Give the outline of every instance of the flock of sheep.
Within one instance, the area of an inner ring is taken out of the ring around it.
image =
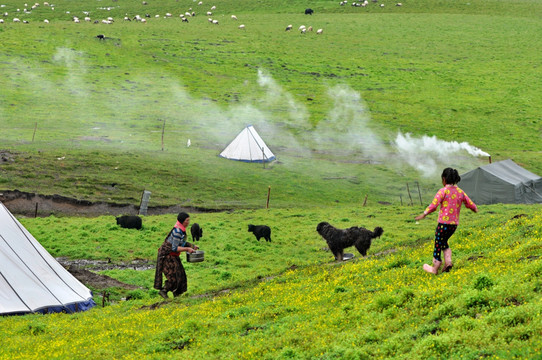
[[[75,16],[71,16],[71,20],[75,23],[79,23],[83,21],[88,22],[92,22],[95,24],[111,24],[115,22],[114,17],[109,17],[99,20],[95,19],[91,19],[89,11],[83,11],[84,17],[82,18]],[[36,3],[29,7],[27,3],[24,4],[23,14],[29,15],[34,10],[41,6],[48,7],[51,11],[55,11],[55,5],[47,2],[43,2],[43,5]],[[145,23],[152,17],[149,13],[144,15],[145,16],[137,15],[130,17],[126,14],[122,20],[125,21],[135,21]],[[196,16],[196,12],[191,9],[179,15],[182,22],[189,22],[189,18]],[[155,14],[153,18],[170,18],[174,16],[169,12],[164,15]],[[10,17],[8,12],[3,12],[0,19],[0,23],[4,23],[4,18]],[[28,24],[29,20],[22,20],[18,17],[14,17],[13,22],[17,23],[22,22]],[[206,13],[207,16],[212,16],[212,11],[216,10],[216,6],[212,6]],[[219,21],[210,17],[207,19],[210,23],[218,25]],[[246,25],[242,24],[238,26],[238,28],[244,30]],[[236,15],[231,15],[231,20],[238,20]],[[19,7],[15,12],[19,14],[21,13],[21,9]],[[42,21],[48,25],[49,21],[47,18]],[[114,8],[103,8],[101,9],[110,11]],[[197,5],[200,6],[204,4],[201,0]],[[7,5],[0,5],[0,8],[5,8]],[[143,1],[143,5],[147,5],[146,1]],[[70,11],[66,11],[65,14],[70,14]]]
[[[361,2],[357,1],[353,1],[351,4],[351,6],[358,7],[367,7],[369,4],[370,3],[366,0],[365,0]],[[344,6],[348,4],[348,1],[346,0],[342,0],[339,5],[342,6]],[[385,4],[384,3],[380,3],[379,5],[381,8],[385,7]],[[402,6],[402,3],[396,3],[395,6]],[[378,3],[378,0],[372,0],[373,3]]]
[[[96,19],[92,20],[89,11],[82,11],[85,16],[81,19],[77,16],[71,16],[72,21],[79,24],[82,20],[86,22],[92,22],[95,24],[111,24],[115,22],[114,17],[109,17],[99,20]],[[50,8],[53,12],[55,9],[55,5],[44,1],[43,4],[35,3],[29,7],[26,2],[22,11],[23,14],[31,14],[31,12],[41,6]],[[151,14],[137,15],[130,17],[126,13],[122,21],[136,21],[142,23],[146,23],[147,19],[151,18]],[[196,12],[190,8],[185,12],[179,15],[182,22],[189,22],[189,18],[196,17]],[[218,25],[220,20],[211,18],[217,6],[213,6],[206,13],[209,23]],[[369,4],[368,0],[361,1],[353,1],[350,6],[361,7],[365,7]],[[298,30],[302,34],[313,31],[312,25],[308,27],[301,25]],[[164,15],[155,14],[153,18],[170,18],[174,16],[169,12]],[[16,23],[22,22],[29,23],[28,19],[21,21],[19,17],[15,17],[11,20]],[[0,24],[4,22],[4,18],[10,17],[8,12],[3,12],[3,18],[0,18]],[[348,4],[348,0],[343,0],[339,3],[342,7]],[[311,9],[307,9],[304,14],[312,15],[313,11]],[[237,21],[238,19],[236,15],[231,15],[231,20]],[[245,31],[245,25],[241,23],[238,28]],[[293,26],[288,24],[285,31],[290,31]],[[322,34],[324,29],[318,29],[315,34]],[[203,6],[203,1],[198,1],[197,6]],[[47,18],[42,21],[48,25],[49,21]],[[16,9],[16,13],[21,13],[21,9]],[[378,3],[379,0],[370,0],[374,3]],[[402,3],[396,3],[395,6],[402,6]],[[385,7],[384,3],[380,3],[380,7]],[[0,8],[5,8],[7,5],[0,5]],[[110,11],[113,8],[101,8]],[[143,1],[142,4],[147,6],[147,2]],[[70,11],[66,11],[65,14],[70,14]],[[310,10],[310,14],[306,11]]]

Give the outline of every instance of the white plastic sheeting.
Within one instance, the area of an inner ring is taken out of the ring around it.
[[[0,315],[21,313],[50,311],[54,312],[63,311],[72,312],[80,309],[77,305],[81,304],[81,309],[86,309],[93,306],[91,291],[81,283],[54,259],[36,239],[32,236],[0,201]]]

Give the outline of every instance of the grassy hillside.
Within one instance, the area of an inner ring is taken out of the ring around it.
[[[538,206],[483,206],[479,214],[465,213],[460,228],[450,241],[455,261],[452,272],[435,277],[423,272],[420,267],[431,258],[434,218],[417,224],[412,219],[422,208],[398,207],[360,209],[348,208],[278,211],[250,211],[228,214],[203,214],[194,217],[204,228],[204,237],[199,243],[206,252],[206,262],[186,265],[189,282],[188,294],[157,307],[148,307],[162,299],[149,289],[153,276],[152,271],[107,271],[109,275],[145,287],[130,293],[136,299],[73,315],[7,317],[2,319],[0,358],[131,358],[135,356],[146,358],[246,359],[257,358],[269,359],[460,358],[537,358],[541,350],[541,271],[540,254],[541,214]],[[114,230],[108,219],[25,219],[24,224],[55,254],[102,258],[109,255],[115,261],[132,258],[152,258],[170,221],[165,217],[149,217],[144,231],[134,236],[126,230]],[[368,227],[383,226],[385,231],[381,239],[375,240],[368,256],[339,264],[333,262],[315,231],[316,222],[325,219],[340,227],[362,224]],[[265,219],[273,228],[273,243],[259,243],[246,232],[244,223]],[[66,243],[51,241],[59,229],[66,235]],[[218,295],[224,289],[230,289],[229,293]]]
[[[419,147],[406,154],[393,145],[398,133],[412,133],[415,140],[426,134],[448,142],[466,142],[492,155],[494,160],[512,158],[535,173],[542,173],[540,162],[541,127],[538,94],[540,53],[531,43],[542,31],[536,14],[541,5],[532,1],[471,1],[468,5],[451,2],[404,2],[401,8],[386,2],[384,9],[373,3],[365,9],[326,1],[313,2],[314,16],[303,15],[305,5],[292,2],[216,1],[212,17],[205,15],[212,5],[183,0],[142,5],[140,1],[90,2],[60,1],[54,9],[42,5],[25,15],[17,2],[7,1],[2,11],[9,12],[2,27],[0,127],[1,150],[11,155],[0,164],[0,188],[70,196],[82,199],[137,203],[144,188],[153,192],[152,205],[179,204],[224,208],[259,206],[269,184],[275,189],[274,198],[280,206],[327,204],[336,200],[357,203],[369,192],[377,200],[398,203],[407,181],[420,181],[424,195],[431,196],[441,168],[452,165],[464,172],[487,162],[487,158],[474,158],[463,152],[438,156],[439,144],[422,153]],[[279,160],[265,171],[258,165],[232,163],[216,156],[246,124],[253,123]],[[324,29],[324,34],[307,33],[303,35],[296,30],[301,24]],[[418,172],[409,163],[428,162],[434,173]],[[190,9],[198,14],[184,24],[177,15]],[[146,24],[121,19],[149,13]],[[110,16],[116,20],[112,25],[92,24]],[[10,22],[15,15],[30,24]],[[209,24],[208,17],[220,20],[220,25]],[[291,32],[283,31],[288,23],[295,26]],[[71,20],[73,15],[82,19],[78,25]],[[92,22],[82,20],[88,11]],[[106,40],[95,38],[104,33]],[[174,15],[164,19],[166,11]],[[189,138],[193,146],[185,148]],[[236,28],[243,23],[246,31]]]
[[[541,294],[541,206],[507,205],[481,206],[478,215],[464,210],[459,229],[450,242],[454,256],[454,271],[434,277],[422,271],[422,264],[431,260],[435,216],[416,224],[415,217],[439,187],[439,172],[449,165],[463,172],[487,163],[487,157],[442,150],[457,147],[490,154],[494,161],[511,158],[534,173],[542,174],[541,149],[540,52],[534,41],[542,36],[541,2],[533,0],[407,1],[370,3],[367,7],[340,6],[338,1],[216,1],[166,0],[158,2],[134,0],[64,1],[23,11],[24,2],[8,0],[0,3],[0,37],[0,190],[18,190],[90,200],[138,204],[143,188],[152,191],[151,206],[179,204],[232,211],[190,214],[205,232],[199,245],[207,252],[205,262],[185,265],[189,281],[187,294],[163,303],[152,286],[156,251],[174,222],[175,214],[145,217],[142,231],[118,229],[112,216],[25,218],[20,220],[54,257],[107,261],[122,266],[134,260],[150,264],[151,270],[119,269],[94,271],[141,288],[134,290],[107,288],[109,299],[101,299],[104,289],[91,287],[99,306],[86,313],[0,317],[0,359],[132,359],[295,359],[452,358],[539,359],[542,348]],[[322,220],[342,228],[356,225],[385,228],[383,236],[374,241],[367,257],[337,264],[314,228]],[[279,160],[265,166],[229,161],[217,156],[244,126],[253,124]],[[247,230],[247,224],[268,224],[272,229],[273,242],[258,242]],[[189,11],[197,12],[186,24],[178,15]],[[299,33],[300,24],[324,31]],[[140,14],[147,22],[122,21]],[[407,183],[416,206],[408,206]],[[313,16],[303,15],[308,6],[316,10]],[[264,209],[270,186],[270,210]],[[113,16],[112,25],[100,22]],[[397,146],[403,134],[406,146]]]

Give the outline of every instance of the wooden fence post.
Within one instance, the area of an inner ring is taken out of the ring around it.
[[[406,183],[407,187],[407,191],[409,196],[410,202],[410,206],[413,206],[413,203],[411,195],[409,188],[408,182]]]

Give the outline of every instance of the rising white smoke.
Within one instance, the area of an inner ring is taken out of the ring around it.
[[[435,136],[430,137],[425,135],[419,138],[412,137],[409,133],[405,134],[399,132],[396,137],[393,143],[400,159],[419,171],[422,175],[431,176],[437,172],[439,166],[450,166],[462,160],[468,154],[474,157],[485,156],[491,156],[477,147],[471,145],[466,142],[446,141],[439,139]]]
[[[357,152],[361,152],[363,156],[369,159],[380,159],[384,157],[387,152],[381,139],[374,132],[369,125],[371,120],[370,113],[359,93],[347,86],[343,85],[338,85],[328,89],[327,95],[334,101],[333,107],[329,112],[327,118],[319,122],[313,134],[314,139],[316,143],[325,148],[332,148],[346,154],[351,154]]]
[[[308,124],[309,114],[305,106],[295,100],[293,96],[282,88],[271,76],[268,72],[263,69],[259,69],[258,74],[257,83],[266,91],[266,95],[263,106],[276,109],[278,108],[285,109],[286,117],[280,120],[288,126],[294,128],[304,127]]]

